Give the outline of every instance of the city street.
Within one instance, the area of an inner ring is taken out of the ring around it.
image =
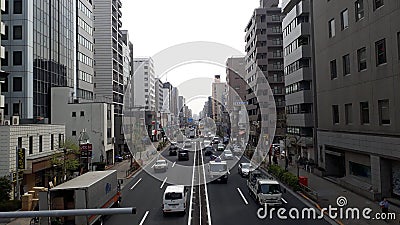
[[[116,215],[111,217],[106,220],[106,225],[121,224],[158,224],[201,224],[194,217],[190,220],[191,214],[195,215],[195,211],[191,213],[187,207],[185,215],[178,214],[164,217],[161,209],[163,193],[165,189],[169,184],[169,180],[180,179],[182,184],[186,184],[188,179],[192,179],[193,174],[177,168],[180,165],[175,161],[178,156],[168,156],[168,148],[161,155],[174,163],[169,162],[169,166],[166,173],[148,174],[143,170],[134,176],[122,191],[123,196],[122,207],[137,207],[137,215]],[[227,184],[217,183],[210,183],[206,185],[208,197],[211,222],[208,224],[264,224],[269,223],[269,216],[264,220],[257,218],[257,211],[259,207],[255,201],[248,193],[246,183],[246,178],[242,178],[237,171],[236,164],[230,171],[228,182]],[[284,208],[288,209],[294,207],[300,209],[307,206],[295,196],[288,192],[283,194]],[[307,220],[279,220],[275,213],[272,221],[276,224],[315,224],[315,221]],[[187,166],[194,163],[194,151],[191,151],[190,160],[182,163]],[[191,188],[189,188],[187,205],[195,209],[200,209],[190,204]],[[199,140],[197,144],[192,146],[192,150],[198,150]],[[317,224],[329,224],[327,221],[321,220]],[[152,164],[148,164],[146,170],[151,171]],[[206,164],[209,161],[207,156],[202,158]],[[245,162],[248,160],[242,157],[239,162]],[[208,207],[200,207],[205,211]],[[203,217],[202,224],[206,224]],[[204,215],[208,213],[204,212],[200,213]],[[157,179],[152,176],[157,176]],[[206,199],[206,196],[201,197]]]

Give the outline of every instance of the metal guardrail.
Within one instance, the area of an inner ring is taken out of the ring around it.
[[[99,215],[103,215],[126,214],[136,214],[136,210],[135,206],[130,208],[113,208],[91,209],[82,209],[60,210],[54,210],[32,211],[26,211],[4,212],[0,212],[0,218],[22,218],[45,217],[51,217],[74,216],[82,216]]]

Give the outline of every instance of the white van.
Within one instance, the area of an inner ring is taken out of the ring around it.
[[[171,185],[166,187],[166,189],[163,196],[163,202],[162,206],[163,214],[166,215],[167,213],[176,212],[180,212],[184,214],[185,214],[186,210],[187,194],[187,189],[182,185]]]

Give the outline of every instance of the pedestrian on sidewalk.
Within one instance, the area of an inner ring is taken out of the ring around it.
[[[381,202],[379,204],[381,208],[382,212],[382,214],[385,214],[385,218],[384,221],[386,221],[387,214],[389,211],[389,203],[386,198],[383,198]]]

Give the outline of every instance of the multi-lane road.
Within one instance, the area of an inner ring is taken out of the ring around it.
[[[138,173],[124,185],[122,192],[123,196],[122,207],[136,207],[138,212],[134,215],[117,215],[107,218],[105,224],[109,225],[130,224],[138,225],[151,224],[159,225],[164,224],[186,224],[190,225],[203,224],[233,224],[282,224],[330,224],[322,219],[317,221],[310,219],[283,220],[276,217],[261,219],[256,215],[260,207],[248,193],[246,183],[246,179],[241,177],[237,172],[237,162],[247,162],[247,159],[238,157],[234,160],[228,162],[231,168],[227,184],[213,183],[205,183],[206,166],[202,166],[202,163],[206,164],[210,160],[201,151],[202,144],[201,139],[195,139],[189,154],[189,161],[178,161],[176,156],[168,156],[168,148],[159,156],[169,160],[167,173],[155,173],[152,169],[154,162],[149,163],[146,168]],[[162,209],[162,199],[165,187],[172,184],[183,184],[189,186],[187,208],[185,215],[180,214],[167,216],[163,216]],[[300,209],[309,207],[304,200],[292,192],[288,191],[283,194],[283,207],[287,210],[294,208]]]

